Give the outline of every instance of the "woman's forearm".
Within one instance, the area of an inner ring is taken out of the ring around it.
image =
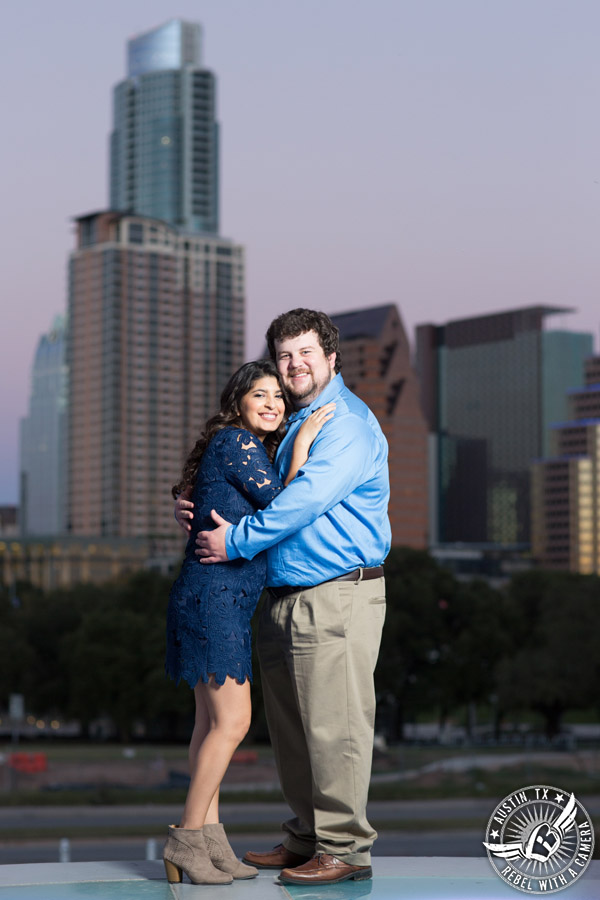
[[[304,440],[300,434],[295,438],[289,469],[283,485],[287,486],[295,477],[301,466],[307,461],[310,447],[313,440]]]

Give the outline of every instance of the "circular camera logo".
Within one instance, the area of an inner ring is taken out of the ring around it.
[[[502,880],[519,890],[531,893],[553,893],[568,887],[580,878],[591,860],[594,847],[594,829],[585,809],[574,795],[549,786],[538,785],[524,788],[509,795],[497,805],[488,822],[484,844],[491,864]]]

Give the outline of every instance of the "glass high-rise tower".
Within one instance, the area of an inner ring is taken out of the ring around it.
[[[110,209],[156,218],[187,232],[217,234],[219,229],[219,163],[219,137],[215,105],[216,77],[201,65],[201,28],[199,24],[173,20],[129,41],[127,78],[115,86],[110,155]]]
[[[175,19],[128,42],[128,78],[115,87],[111,166],[111,209],[77,217],[77,242],[69,263],[69,328],[67,350],[70,372],[68,445],[69,465],[66,530],[69,535],[146,541],[152,559],[177,558],[181,551],[181,536],[173,518],[170,490],[207,419],[218,409],[220,393],[232,372],[244,361],[244,248],[219,234],[217,208],[218,169],[217,124],[215,118],[215,77],[200,65],[201,26]]]
[[[57,316],[49,332],[40,337],[31,371],[31,389],[28,414],[20,421],[20,531],[23,536],[61,534],[65,528],[66,425],[68,376],[65,348],[66,323],[64,316]]]
[[[549,425],[567,417],[566,390],[581,383],[585,359],[593,353],[593,335],[585,333],[545,330],[544,323],[549,315],[573,311],[562,307],[534,306],[449,322],[441,326],[426,324],[417,327],[417,369],[420,381],[422,406],[432,435],[431,461],[434,502],[432,506],[430,532],[435,543],[471,543],[505,545],[529,545],[531,537],[530,518],[530,467],[533,460],[549,454]]]

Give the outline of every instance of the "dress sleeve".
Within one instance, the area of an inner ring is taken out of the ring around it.
[[[226,480],[247,496],[258,509],[263,509],[283,490],[283,485],[272,464],[260,440],[248,431],[231,429],[223,446],[223,469]]]

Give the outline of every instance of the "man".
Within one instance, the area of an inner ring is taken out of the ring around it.
[[[267,331],[267,342],[294,407],[286,435],[279,448],[275,464],[280,472],[287,472],[296,430],[313,410],[334,400],[336,413],[316,437],[307,461],[291,484],[266,508],[232,526],[214,512],[215,530],[198,534],[199,556],[205,564],[243,557],[249,559],[267,549],[269,591],[259,622],[258,648],[267,721],[283,793],[295,816],[284,824],[284,842],[268,853],[247,852],[245,861],[261,868],[282,868],[280,880],[287,883],[316,884],[371,878],[370,849],[377,835],[365,818],[372,754],[375,705],[373,676],[385,613],[385,588],[382,565],[389,549],[387,444],[376,419],[366,405],[346,388],[342,380],[338,330],[324,313],[298,308],[275,319]],[[191,505],[179,500],[178,519],[182,523],[182,509]]]

